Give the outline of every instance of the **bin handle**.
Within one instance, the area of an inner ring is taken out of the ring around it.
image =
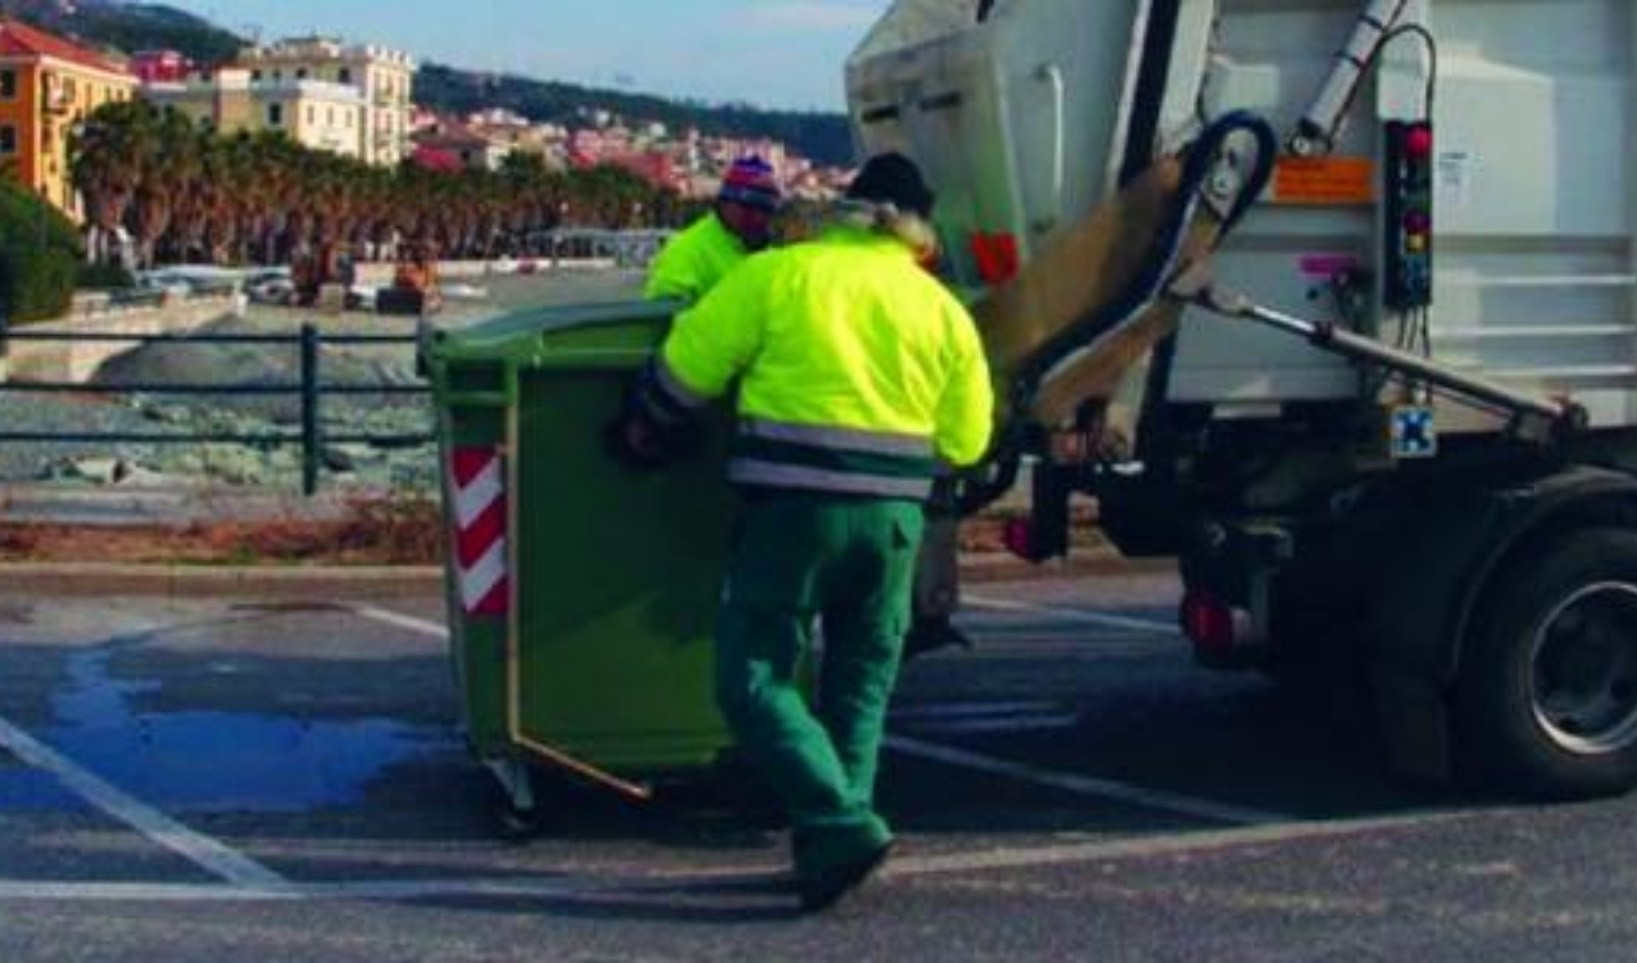
[[[1052,100],[1052,130],[1051,207],[1047,216],[1037,219],[1033,226],[1037,232],[1043,233],[1055,226],[1061,211],[1066,188],[1066,83],[1062,67],[1054,62],[1045,62],[1035,70],[1035,78],[1048,86]]]

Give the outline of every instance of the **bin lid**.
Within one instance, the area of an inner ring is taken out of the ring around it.
[[[592,361],[649,353],[655,348],[668,323],[682,305],[672,301],[606,301],[593,303],[539,307],[504,314],[466,327],[437,329],[432,335],[427,354],[438,362],[498,361],[521,366],[536,366],[577,359]]]

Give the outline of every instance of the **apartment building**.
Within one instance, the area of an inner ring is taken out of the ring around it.
[[[316,37],[286,39],[270,45],[245,48],[235,66],[250,71],[252,83],[324,82],[356,89],[364,110],[357,154],[369,163],[386,166],[395,165],[411,153],[409,134],[411,129],[413,81],[418,66],[408,54],[373,45],[345,45],[335,39]]]
[[[106,103],[131,99],[138,82],[122,63],[19,22],[0,18],[0,167],[7,168],[22,183],[76,220],[83,220],[82,205],[70,179],[69,143],[75,127],[92,111]]]
[[[221,133],[279,131],[306,147],[355,158],[363,158],[366,105],[358,88],[329,81],[280,77],[256,79],[252,71],[243,67],[222,68],[212,74],[194,75],[180,83],[152,83],[142,87],[142,96],[159,107],[175,110]]]

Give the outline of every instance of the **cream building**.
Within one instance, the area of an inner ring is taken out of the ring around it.
[[[362,159],[366,118],[365,104],[357,88],[337,83],[310,79],[285,78],[256,80],[251,70],[239,67],[219,69],[213,76],[193,78],[184,83],[160,83],[144,85],[141,96],[158,106],[176,110],[224,134],[269,130],[281,132],[306,147]]]
[[[252,83],[280,83],[294,81],[316,81],[355,88],[363,106],[363,122],[359,132],[359,155],[371,164],[394,166],[409,155],[413,81],[418,65],[406,54],[376,46],[347,46],[335,40],[321,37],[291,39],[243,50],[236,65],[250,71]]]

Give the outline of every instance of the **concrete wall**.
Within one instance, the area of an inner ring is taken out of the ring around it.
[[[160,305],[128,308],[98,307],[93,299],[79,300],[72,318],[27,326],[25,331],[136,335],[170,334],[192,332],[236,310],[232,294],[175,300]],[[8,354],[0,363],[0,377],[13,381],[85,382],[106,360],[132,349],[133,342],[100,341],[10,341]]]
[[[517,262],[511,262],[509,266],[504,262],[482,261],[440,261],[438,268],[440,281],[479,279],[497,275],[518,274]],[[395,271],[395,265],[387,262],[366,262],[357,265],[357,283],[364,286],[383,287],[391,284]],[[562,259],[554,265],[549,257],[531,258],[537,271],[556,269],[605,269],[617,266],[612,258],[598,258]]]

